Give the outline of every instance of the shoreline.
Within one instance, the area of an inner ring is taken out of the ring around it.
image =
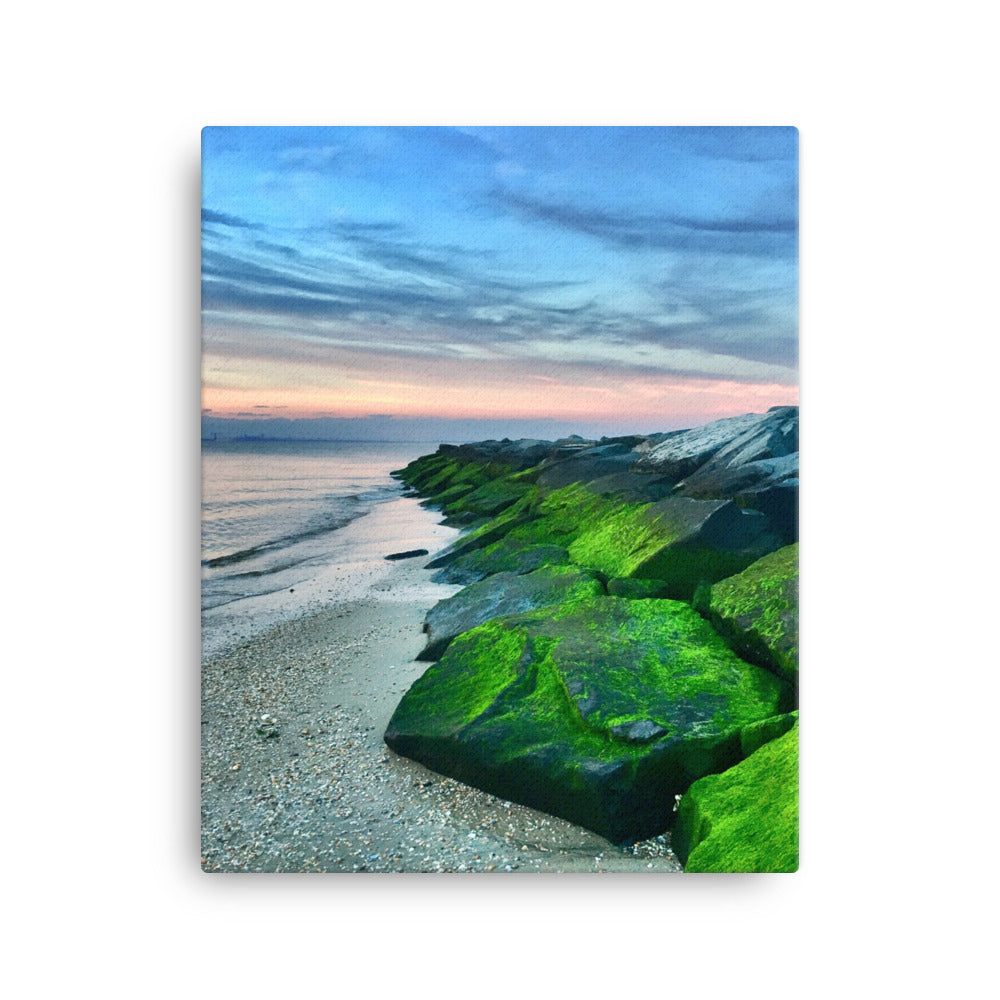
[[[429,547],[432,554],[410,561],[384,562],[387,572],[375,574],[361,593],[266,627],[202,657],[202,868],[209,872],[658,872],[681,871],[664,835],[628,848],[617,847],[588,830],[446,778],[392,752],[381,738],[400,697],[428,666],[413,659],[424,646],[423,618],[440,597],[461,588],[432,584],[424,566],[434,555],[433,546],[396,545],[397,538],[375,537],[380,557],[398,549]],[[411,528],[440,516],[408,500]]]
[[[431,583],[428,574],[420,575],[398,572],[400,565],[386,560],[385,556],[396,551],[425,548],[433,553],[444,548],[460,534],[458,530],[441,524],[439,513],[422,508],[414,498],[400,497],[374,505],[371,510],[330,534],[330,548],[324,562],[307,578],[299,577],[267,593],[241,598],[201,610],[201,662],[231,649],[240,643],[292,620],[314,614],[332,605],[362,599],[384,587],[389,579],[405,580],[415,599],[436,601],[455,592],[457,587]]]

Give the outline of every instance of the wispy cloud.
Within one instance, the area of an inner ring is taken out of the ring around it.
[[[201,215],[202,223],[220,225],[233,228],[250,229],[259,229],[261,226],[240,218],[220,212],[205,208],[202,208]]]
[[[797,219],[793,216],[761,215],[738,218],[697,218],[674,215],[628,215],[520,194],[501,187],[494,187],[490,196],[496,204],[532,221],[545,223],[589,236],[626,250],[667,250],[691,253],[736,254],[788,257],[796,253]]]
[[[379,410],[378,389],[415,393],[434,382],[435,367],[449,367],[455,394],[464,382],[470,401],[489,389],[501,398],[503,379],[611,384],[616,377],[653,385],[657,379],[704,379],[746,385],[794,385],[797,360],[797,200],[794,133],[788,130],[644,129],[424,129],[264,130],[211,136],[208,148],[226,152],[217,167],[206,158],[202,294],[206,353],[214,359],[208,378],[229,370],[228,385],[249,377],[254,359],[285,381],[300,379],[334,411],[347,380]],[[252,396],[239,409],[266,412]]]

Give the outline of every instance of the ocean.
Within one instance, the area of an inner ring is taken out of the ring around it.
[[[213,654],[257,632],[330,603],[364,597],[392,572],[393,563],[385,561],[386,554],[418,548],[440,549],[458,533],[439,524],[439,514],[421,507],[415,499],[402,497],[403,486],[389,475],[416,457],[436,451],[436,443],[209,441],[202,443],[202,656]]]

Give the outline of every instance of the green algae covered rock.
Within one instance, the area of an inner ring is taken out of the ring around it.
[[[519,613],[584,597],[600,596],[605,592],[603,584],[590,574],[570,566],[551,566],[526,574],[498,573],[464,588],[459,593],[441,601],[427,614],[424,629],[428,636],[428,644],[416,659],[437,660],[456,636],[496,617]]]
[[[531,490],[533,484],[531,474],[520,473],[511,475],[505,475],[462,493],[461,496],[440,498],[441,505],[449,520],[455,520],[462,516],[494,517],[513,504]]]
[[[575,484],[535,498],[522,507],[511,506],[504,537],[522,544],[555,544],[566,548],[573,563],[602,573],[608,578],[662,579],[664,596],[689,600],[699,584],[717,581],[738,572],[781,544],[781,539],[771,531],[766,517],[757,511],[741,509],[730,501],[671,497],[655,502],[638,502],[592,492],[585,484]]]
[[[456,638],[438,663],[427,670],[400,701],[384,737],[389,747],[438,771],[498,795],[569,819],[619,843],[648,837],[669,827],[675,797],[704,775],[724,770],[741,759],[741,733],[749,726],[788,709],[788,687],[770,673],[740,660],[690,606],[672,600],[596,597],[490,621]]]
[[[503,507],[496,495],[504,490],[498,484],[503,483],[512,471],[509,465],[498,461],[467,459],[445,452],[439,452],[416,459],[403,469],[394,471],[392,475],[426,498],[425,504],[445,508],[452,506],[458,507],[461,501],[480,490],[485,491],[485,496],[494,496],[494,502],[485,504],[495,513]],[[513,501],[523,490],[505,491],[514,493]]]
[[[766,744],[740,763],[723,773],[711,775],[694,783],[680,802],[676,825],[672,835],[672,846],[688,872],[748,873],[757,872],[795,872],[798,867],[798,725],[784,735]]]
[[[792,712],[780,714],[745,727],[741,732],[741,757],[748,757],[762,746],[781,736],[788,731],[797,723],[799,715],[797,710]]]
[[[653,579],[641,579],[616,577],[609,580],[607,584],[607,590],[610,595],[615,596],[636,599],[644,599],[648,598],[666,596],[669,588],[665,581]]]
[[[798,676],[798,546],[797,542],[764,556],[739,574],[716,583],[708,590],[697,594],[696,605],[739,654],[777,672],[796,684]]]
[[[781,538],[771,531],[767,518],[758,511],[743,509],[729,500],[698,500],[680,496],[645,502],[626,496],[595,492],[586,484],[578,483],[548,492],[532,481],[537,469],[506,476],[490,486],[456,494],[452,484],[448,494],[457,498],[443,509],[475,518],[497,508],[499,513],[470,532],[430,563],[429,568],[455,567],[445,578],[462,583],[493,572],[524,571],[521,566],[502,561],[504,556],[543,548],[566,550],[569,562],[609,579],[646,579],[663,581],[654,591],[659,595],[688,601],[699,585],[712,583],[739,572],[781,544]],[[622,589],[631,596],[643,588]]]
[[[432,578],[437,582],[465,585],[481,580],[493,574],[502,573],[526,574],[544,567],[564,565],[570,561],[567,550],[561,546],[524,544],[508,538],[502,538],[483,548],[467,551],[453,559],[446,560]],[[441,560],[435,560],[434,565],[441,565]]]

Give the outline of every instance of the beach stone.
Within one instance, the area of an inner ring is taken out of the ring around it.
[[[798,868],[798,724],[781,736],[765,744],[740,763],[722,773],[705,777],[694,783],[680,801],[676,823],[671,840],[672,846],[688,872],[743,873],[768,872],[795,872]]]
[[[740,573],[718,582],[699,593],[695,603],[715,628],[740,655],[774,671],[794,684],[798,681],[799,640],[798,543],[782,548],[757,560]]]
[[[387,555],[384,558],[391,561],[407,559],[413,558],[429,554],[429,550],[421,548],[423,549],[418,549],[395,553]]]
[[[385,733],[385,742],[397,752],[442,773],[497,795],[566,818],[618,843],[644,839],[669,827],[675,797],[701,776],[725,770],[740,759],[742,729],[790,708],[790,691],[775,675],[740,660],[699,615],[683,602],[595,597],[492,620],[454,639],[442,659],[417,680],[400,702]]]
[[[584,597],[596,596],[604,593],[604,587],[593,575],[569,566],[552,566],[523,575],[502,571],[466,587],[456,595],[439,602],[427,615],[424,628],[429,638],[427,645],[416,659],[423,661],[437,660],[456,636],[496,617],[519,613]]]

